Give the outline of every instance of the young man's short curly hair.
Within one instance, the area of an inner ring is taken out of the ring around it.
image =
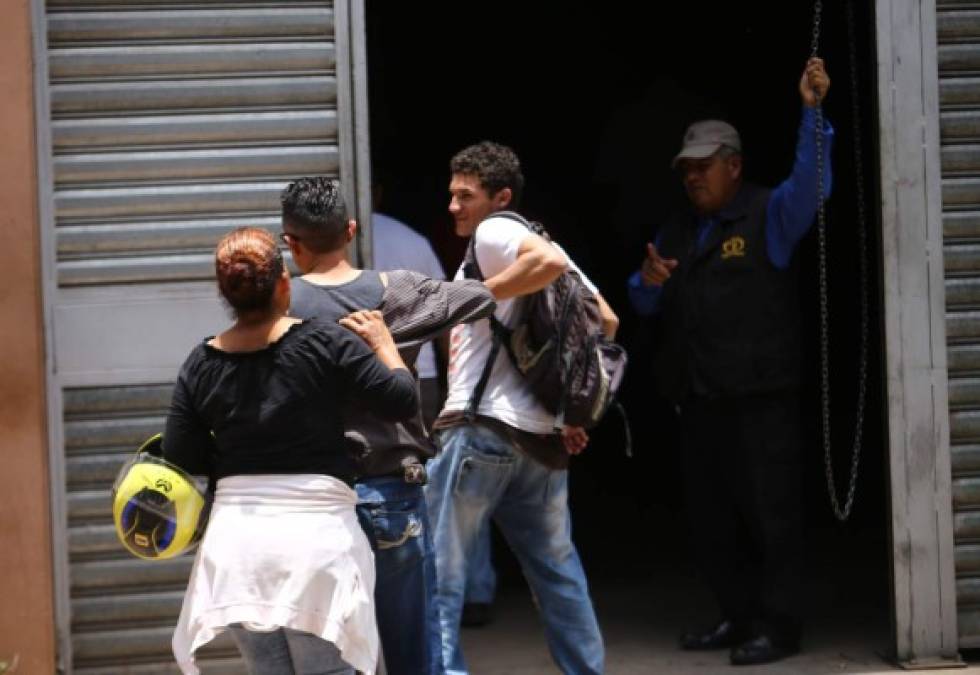
[[[318,176],[301,178],[289,184],[281,193],[282,219],[284,228],[287,226],[298,231],[298,236],[306,247],[317,253],[334,251],[346,244],[345,234],[349,218],[347,208],[342,195],[339,180]]]
[[[464,148],[450,160],[450,174],[462,174],[476,176],[483,187],[491,197],[504,188],[510,188],[512,195],[510,205],[515,207],[519,205],[524,185],[524,177],[521,170],[520,162],[515,152],[507,146],[490,141],[485,141]]]

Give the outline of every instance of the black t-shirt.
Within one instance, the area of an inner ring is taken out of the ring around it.
[[[456,325],[486,317],[494,310],[495,304],[492,294],[481,281],[469,280],[448,282],[432,279],[411,271],[397,270],[384,272],[385,282],[376,270],[363,270],[354,280],[334,285],[319,285],[298,277],[292,281],[290,314],[299,318],[314,318],[331,321],[358,309],[380,310],[406,364],[413,366],[421,344]],[[424,461],[434,455],[436,448],[426,433],[420,410],[414,417],[394,423],[385,423],[369,406],[347,405],[344,412],[348,449],[358,462],[358,474],[363,477],[403,475],[405,465]]]
[[[352,458],[344,450],[341,408],[352,398],[384,419],[395,421],[414,415],[419,404],[412,375],[405,369],[388,370],[358,336],[335,323],[312,320],[295,324],[278,341],[256,352],[228,353],[207,345],[207,339],[193,350],[182,367],[174,392],[164,436],[164,457],[192,474],[211,475],[214,479],[241,474],[327,474],[352,484],[356,469]]]
[[[328,321],[336,321],[342,317],[359,310],[375,310],[382,306],[386,289],[379,272],[372,270],[361,270],[360,274],[353,279],[344,283],[325,285],[315,284],[301,277],[291,280],[290,314],[299,318],[315,318]],[[385,318],[391,331],[390,321]]]

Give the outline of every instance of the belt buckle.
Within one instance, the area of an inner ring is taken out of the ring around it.
[[[404,481],[409,484],[425,485],[427,482],[427,473],[423,464],[417,463],[404,465]]]

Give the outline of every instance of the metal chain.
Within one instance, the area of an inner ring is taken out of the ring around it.
[[[826,213],[824,195],[823,134],[824,123],[822,107],[819,102],[814,108],[816,125],[815,139],[817,155],[819,285],[821,380],[821,410],[822,416],[824,461],[827,486],[832,509],[838,520],[845,521],[849,518],[854,504],[862,443],[866,397],[868,337],[869,328],[866,214],[860,129],[860,120],[853,8],[852,2],[845,0],[849,50],[854,156],[858,210],[860,342],[857,407],[848,486],[844,507],[840,505],[834,476],[831,449],[828,296],[826,248]],[[818,55],[822,8],[822,0],[815,0],[811,50],[811,58]]]
[[[818,54],[819,40],[821,31],[822,9],[822,0],[815,0],[814,5],[814,10],[813,23],[811,37],[811,58],[816,57]]]

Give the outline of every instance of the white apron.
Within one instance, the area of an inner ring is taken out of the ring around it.
[[[342,481],[323,474],[233,476],[219,480],[209,523],[194,562],[172,646],[177,663],[185,675],[198,675],[193,652],[223,632],[229,624],[241,622],[251,629],[268,630],[285,627],[311,633],[335,644],[345,661],[359,671],[371,675],[376,669],[379,647],[374,605],[375,568],[372,551],[355,515],[356,493]]]

